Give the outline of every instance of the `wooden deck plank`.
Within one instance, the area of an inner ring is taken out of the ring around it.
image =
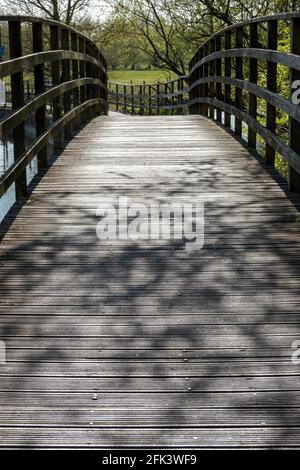
[[[300,448],[300,367],[291,362],[292,343],[300,339],[300,241],[299,196],[285,194],[286,183],[261,165],[232,137],[214,123],[198,116],[125,117],[113,115],[96,118],[73,139],[41,180],[24,206],[16,204],[0,228],[3,238],[0,249],[0,339],[6,341],[7,364],[0,367],[0,448],[101,448],[119,446],[156,446],[213,448]],[[200,200],[205,204],[205,245],[201,251],[187,252],[181,243],[154,241],[99,241],[96,236],[96,207],[106,196],[125,195],[140,202],[153,200],[162,202]]]

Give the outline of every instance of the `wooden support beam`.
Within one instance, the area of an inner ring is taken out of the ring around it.
[[[62,73],[61,82],[69,81],[71,77],[70,72],[70,60],[65,58],[62,62]],[[63,28],[61,31],[61,48],[64,50],[70,50],[70,34],[68,29]],[[66,114],[71,108],[71,96],[70,92],[65,92],[63,97],[63,101],[64,111]],[[72,124],[70,124],[65,127],[64,132],[66,142],[67,141],[72,139]]]
[[[291,148],[300,156],[300,123],[294,119],[290,117],[289,124],[289,143]],[[291,53],[295,54],[300,55],[300,18],[296,18],[292,20],[291,35]],[[289,165],[289,173],[288,177],[289,189],[290,191],[294,191],[300,193],[300,174],[292,167],[294,166]],[[297,80],[300,80],[300,72],[294,69],[290,69],[290,88],[292,93],[292,83]]]
[[[215,68],[216,70],[215,64],[215,60],[211,60],[209,64],[209,71],[210,77],[214,77],[215,75]],[[215,86],[214,82],[210,82],[209,87],[209,94],[210,98],[214,98],[215,96]],[[214,119],[215,115],[215,108],[213,104],[211,104],[209,108],[209,115],[211,119]],[[212,55],[215,51],[215,41],[211,40],[209,45],[210,49],[210,52]]]
[[[56,50],[60,49],[59,32],[59,27],[55,25],[50,25],[50,46],[51,50]],[[60,60],[55,60],[51,62],[51,74],[52,86],[57,86],[60,82]],[[53,123],[58,120],[61,116],[61,97],[58,97],[53,100],[52,105],[53,110],[52,115]],[[62,137],[60,132],[54,139],[54,151],[62,147]]]
[[[220,59],[216,59],[215,64],[215,70],[216,76],[221,77],[222,75],[222,60]],[[217,100],[222,101],[222,87],[221,83],[216,83],[216,96]],[[215,51],[217,52],[221,51],[221,45],[222,47],[221,40],[221,36],[217,36],[215,39]],[[217,108],[216,115],[216,119],[220,124],[222,121],[222,113],[220,108]]]
[[[254,58],[249,58],[249,81],[256,84],[258,77],[258,61]],[[258,25],[255,23],[250,23],[250,48],[258,48]],[[256,120],[257,116],[257,96],[249,92],[249,115]],[[248,130],[248,143],[249,147],[256,149],[256,141],[257,137],[255,131],[250,128]]]
[[[225,34],[224,43],[224,47],[226,50],[231,49],[232,45],[232,36],[231,31],[226,31]],[[231,77],[231,58],[226,57],[225,60],[225,77]],[[226,84],[225,85],[225,103],[231,104],[231,86]],[[231,127],[231,116],[229,113],[225,113],[225,126],[229,128]]]
[[[236,66],[235,74],[236,78],[243,81],[243,58],[238,56],[235,60],[235,68]],[[237,27],[235,33],[235,43],[237,50],[243,47],[243,27]],[[235,104],[238,109],[243,109],[243,96],[242,89],[235,87]],[[235,134],[240,137],[242,136],[242,121],[235,116]]]
[[[277,64],[273,62],[267,62],[267,89],[275,93],[277,92]],[[277,50],[278,34],[278,24],[277,20],[269,20],[268,23],[268,41],[267,48],[273,50]],[[266,125],[269,130],[275,134],[276,132],[276,107],[271,104],[267,102],[267,112]],[[275,152],[273,148],[266,142],[265,154],[266,162],[269,165],[274,166],[275,160]]]
[[[42,22],[33,22],[32,25],[32,33],[33,51],[34,53],[43,51],[43,27]],[[35,95],[37,95],[45,91],[45,84],[44,67],[44,63],[34,66],[34,73]],[[46,129],[46,105],[42,105],[35,113],[36,137],[39,137]],[[47,166],[47,146],[41,150],[37,156],[38,166],[39,171]]]
[[[9,33],[9,40],[10,58],[13,59],[22,56],[22,46],[21,23],[20,21],[8,21]],[[12,108],[13,110],[18,108],[24,104],[24,91],[23,72],[17,72],[11,75],[11,92]],[[13,129],[14,160],[17,160],[25,151],[25,124],[23,122]],[[15,182],[16,198],[17,200],[25,198],[27,195],[27,187],[26,168],[17,178]]]

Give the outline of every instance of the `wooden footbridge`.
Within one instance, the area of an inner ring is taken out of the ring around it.
[[[192,60],[188,77],[155,86],[110,85],[111,110],[108,114],[107,62],[90,39],[68,27],[51,21],[25,17],[0,17],[3,28],[7,28],[10,56],[0,64],[0,76],[11,78],[12,108],[0,125],[3,138],[11,133],[14,147],[14,161],[0,179],[0,190],[4,200],[9,190],[16,192],[16,201],[1,224],[0,340],[2,363],[0,367],[0,447],[7,448],[91,448],[136,447],[228,448],[300,448],[300,367],[297,363],[297,343],[300,339],[300,244],[299,233],[300,107],[281,93],[275,79],[284,69],[292,83],[300,77],[300,14],[291,14],[252,20],[217,33],[199,48]],[[100,240],[96,235],[96,208],[106,198],[125,195],[136,201],[166,202],[202,199],[205,207],[205,244],[201,250],[187,251],[179,240]],[[36,96],[31,101],[24,101],[23,79],[28,70],[33,74]],[[290,52],[276,50],[283,26],[289,28],[292,39]],[[35,116],[36,139],[26,144],[25,123],[30,115]],[[28,185],[25,167],[37,156],[38,173]],[[288,115],[289,134],[282,134],[277,120]],[[25,33],[32,38],[33,50],[28,54],[22,48]],[[275,167],[279,160],[288,172],[288,181],[279,175]],[[51,79],[51,88],[45,89],[45,78]]]

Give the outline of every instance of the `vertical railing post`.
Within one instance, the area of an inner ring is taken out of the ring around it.
[[[116,92],[116,111],[119,111],[119,86],[117,83],[115,88]]]
[[[79,78],[79,72],[78,61],[79,60],[76,59],[72,60],[72,79],[75,80]],[[71,36],[71,47],[72,51],[77,52],[78,52],[78,37],[76,33],[72,33]],[[73,106],[76,107],[79,105],[79,89],[77,86],[73,91]],[[76,131],[78,130],[80,126],[80,122],[78,118],[77,117],[74,121],[74,130]]]
[[[224,41],[225,49],[227,50],[231,49],[232,45],[232,36],[231,31],[226,31],[225,33],[225,37]],[[225,77],[231,77],[231,58],[227,57],[225,59]],[[225,85],[225,103],[230,104],[231,102],[231,86],[226,84]],[[225,126],[229,128],[231,128],[231,114],[226,112],[225,113]]]
[[[132,80],[131,82],[131,115],[134,115],[134,87],[132,83]]]
[[[249,69],[249,79],[251,83],[257,84],[258,74],[258,62],[256,58],[250,58]],[[254,49],[258,48],[258,25],[255,23],[250,24],[250,48]],[[249,115],[256,120],[257,116],[257,96],[249,92]],[[249,147],[256,149],[256,132],[249,127],[248,132],[248,143]]]
[[[206,78],[209,76],[209,64],[207,61],[204,65],[204,70],[203,77]],[[209,97],[209,85],[207,81],[205,81],[204,86],[204,97],[207,98]],[[208,103],[204,103],[203,108],[203,113],[207,118],[208,116],[209,107]],[[209,54],[209,46],[208,44],[204,46],[204,57],[207,57]]]
[[[267,62],[267,89],[275,93],[277,92],[277,64],[273,62]],[[268,42],[267,47],[271,50],[277,50],[278,34],[278,24],[277,20],[269,20],[268,23]],[[267,101],[267,108],[266,125],[269,130],[274,133],[276,132],[276,107],[271,104]],[[275,152],[273,148],[266,142],[265,154],[266,162],[269,165],[274,166],[275,160]]]
[[[289,139],[290,147],[300,156],[300,123],[294,119],[290,117],[289,124]],[[291,41],[291,52],[294,54],[300,55],[300,18],[296,18],[292,20]],[[300,174],[289,164],[289,169],[288,182],[290,191],[294,191],[300,193]],[[293,89],[292,86],[293,82],[300,79],[300,72],[294,69],[290,69],[290,88],[292,93]]]
[[[210,72],[210,77],[214,77],[215,75],[215,60],[211,60],[209,64],[210,66],[209,70]],[[215,84],[212,80],[209,85],[210,90],[209,92],[210,98],[214,98],[215,96]],[[215,108],[213,104],[210,104],[209,112],[211,120],[212,119],[214,119],[215,115]],[[212,40],[210,42],[210,52],[211,54],[215,52],[215,42],[216,41]]]
[[[70,59],[63,59],[62,64],[62,80],[61,78],[62,83],[70,80]],[[64,28],[61,31],[61,48],[64,50],[70,50],[69,30]],[[71,110],[71,96],[70,92],[64,92],[63,98],[64,112],[66,113]],[[65,126],[64,130],[65,140],[71,140],[72,136],[72,124],[70,124]]]
[[[41,22],[32,22],[32,31],[33,53],[43,52],[43,26]],[[45,91],[44,63],[34,66],[34,76],[35,96]],[[46,129],[46,105],[42,105],[35,113],[36,129],[36,137],[40,136]],[[47,145],[37,154],[38,168],[39,169],[45,168],[47,165]]]
[[[51,75],[52,87],[60,85],[60,60],[55,60],[51,62]],[[59,38],[59,27],[55,25],[50,25],[50,46],[51,50],[56,50],[60,49]],[[61,108],[60,103],[61,97],[57,97],[53,99],[52,105],[53,109],[53,113],[52,118],[53,122],[57,121],[61,116]],[[54,139],[53,145],[55,150],[61,148],[62,144],[61,131]]]
[[[177,82],[177,90],[179,94],[178,95],[177,101],[178,107],[178,112],[179,114],[183,114],[184,110],[182,106],[183,104],[183,97],[184,81],[181,77]]]
[[[153,114],[152,113],[152,90],[151,85],[148,85],[148,99],[149,111],[149,115]]]
[[[87,61],[85,61],[85,76],[89,78],[93,77],[92,76],[91,63]],[[86,88],[86,101],[92,99],[92,85],[87,83]],[[84,40],[84,53],[87,55],[91,55],[91,46],[88,40]],[[89,122],[92,118],[92,111],[90,106],[86,111],[87,122],[88,120]]]
[[[143,88],[141,84],[139,87],[139,101],[140,111],[140,115],[143,115],[144,114],[143,97]]]
[[[197,94],[197,95],[200,99],[204,97],[204,83],[201,83],[199,87],[199,91]],[[204,76],[204,66],[203,64],[198,68],[199,70],[198,78],[203,80]],[[205,106],[203,102],[201,102],[198,105],[197,110],[202,116],[204,113],[204,106]],[[199,61],[204,58],[205,51],[203,46],[199,52]]]
[[[175,103],[174,102],[174,83],[172,80],[171,85],[171,95],[172,93],[171,100],[171,114],[173,115],[175,110],[174,109],[173,107]]]
[[[123,86],[123,90],[124,98],[123,96],[124,110],[125,115],[127,112],[127,89],[126,85]]]
[[[80,78],[85,78],[86,74],[85,62],[84,60],[80,60],[79,65],[79,74]],[[81,85],[80,88],[80,104],[83,104],[86,100],[86,85]],[[85,41],[83,37],[79,37],[78,42],[78,48],[79,52],[84,53],[85,49],[85,44],[84,46]],[[83,126],[87,121],[87,115],[86,111],[85,111],[80,114],[80,125]]]
[[[168,114],[167,113],[166,107],[168,103],[167,104],[167,99],[166,95],[168,94],[168,86],[165,82],[164,87],[164,114]]]
[[[21,25],[21,21],[8,21],[9,33],[9,38],[10,58],[13,59],[22,56],[22,46]],[[12,110],[16,109],[24,104],[24,91],[23,72],[18,72],[11,75],[11,92]],[[23,122],[14,128],[13,133],[14,159],[15,161],[25,152],[25,124]],[[15,181],[16,195],[16,200],[22,199],[27,196],[27,187],[26,170],[25,168]]]
[[[156,85],[156,95],[157,95],[156,99],[157,115],[161,114],[160,113],[160,108],[159,110],[160,105],[160,101],[159,97],[160,91],[160,86],[158,82]]]
[[[222,75],[222,63],[221,59],[216,59],[215,64],[215,73],[217,77],[221,77]],[[217,82],[216,85],[216,99],[220,101],[222,101],[222,84]],[[215,51],[217,52],[221,51],[221,36],[217,36],[215,39]],[[216,114],[216,120],[221,123],[222,119],[222,113],[221,109],[217,107]]]
[[[198,86],[193,86],[195,87],[191,88],[197,79],[198,68],[192,72],[191,71],[192,68],[195,64],[197,60],[198,55],[198,51],[197,53],[191,61],[189,65],[189,72],[190,70],[189,77],[188,85],[189,87],[189,102],[191,103],[189,106],[189,114],[196,114],[196,104],[192,104],[191,102],[196,98],[196,95],[198,90]]]
[[[243,58],[238,56],[235,60],[235,68],[236,66],[235,75],[236,79],[243,80]],[[243,46],[243,27],[237,27],[235,33],[235,44],[237,49],[241,49]],[[237,87],[235,89],[235,102],[236,108],[242,110],[243,106],[243,93],[241,88]],[[235,117],[235,133],[238,137],[242,137],[242,121],[237,117]]]

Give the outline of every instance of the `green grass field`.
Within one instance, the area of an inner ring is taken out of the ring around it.
[[[171,72],[160,70],[126,70],[118,71],[109,71],[108,77],[109,81],[116,83],[120,83],[131,84],[131,80],[133,84],[142,84],[144,80],[146,84],[153,84],[159,82],[163,82],[177,78],[175,74]]]

